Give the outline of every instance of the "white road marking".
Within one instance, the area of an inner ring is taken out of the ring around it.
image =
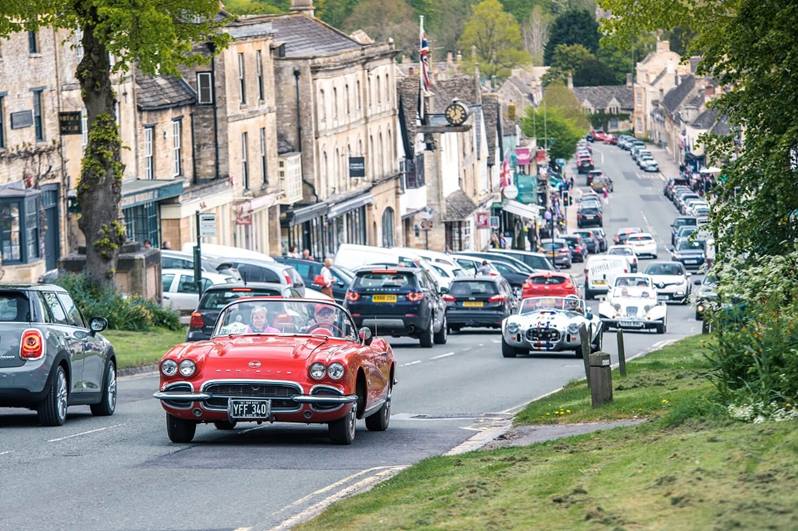
[[[501,340],[494,339],[493,341],[492,339],[492,343],[497,344],[501,343]]]
[[[651,225],[644,212],[642,211],[641,210],[641,214],[649,233],[656,239],[656,233]]]
[[[446,353],[431,357],[430,360],[436,360],[441,359],[455,355],[455,352],[450,352]]]
[[[415,365],[422,363],[422,360],[415,360],[411,362],[410,362],[400,365],[400,367],[405,367]]]
[[[296,526],[311,519],[319,514],[328,507],[337,501],[361,492],[368,490],[377,484],[388,479],[410,465],[398,465],[396,466],[386,467],[372,476],[368,477],[349,486],[324,499],[294,516],[293,516],[271,529],[280,530],[291,529]]]
[[[6,451],[0,452],[0,456],[12,453],[12,451],[8,450],[10,451]]]
[[[124,424],[117,424],[115,425],[99,428],[62,437],[48,440],[47,442],[57,442],[77,437],[90,434],[99,432],[118,427]]]

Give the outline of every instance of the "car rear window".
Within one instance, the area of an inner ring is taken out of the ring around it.
[[[598,208],[594,207],[583,207],[585,208],[580,208],[580,213],[581,211],[584,215],[585,214],[593,215],[598,213]]]
[[[650,275],[680,275],[684,274],[684,270],[682,265],[678,263],[671,264],[653,264],[648,267],[645,272]]]
[[[210,290],[205,292],[199,305],[199,309],[215,310],[219,310],[223,308],[231,302],[241,297],[264,296],[280,296],[283,294],[276,289],[256,288],[231,288],[227,289]]]
[[[29,299],[24,293],[16,291],[4,291],[0,293],[0,322],[28,322],[31,320]]]
[[[498,293],[498,288],[494,282],[484,281],[454,281],[451,286],[450,291],[453,296],[469,296],[494,295]]]
[[[628,236],[627,239],[629,241],[648,241],[654,239],[650,236],[642,235],[631,235],[633,236]]]
[[[243,279],[247,282],[260,282],[283,283],[279,275],[275,272],[265,267],[251,264],[246,264],[242,263],[237,266],[237,269],[242,279]]]
[[[368,272],[358,273],[355,282],[355,287],[363,289],[398,289],[411,288],[415,286],[415,275],[409,272],[374,272]]]
[[[549,276],[541,275],[539,276],[534,276],[530,277],[529,282],[535,285],[556,285],[563,284],[567,281],[565,277],[557,276]]]
[[[546,249],[547,250],[564,248],[567,245],[563,242],[546,242],[542,244],[542,248]]]

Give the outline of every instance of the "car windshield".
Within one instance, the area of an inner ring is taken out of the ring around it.
[[[553,249],[559,249],[563,248],[566,244],[563,242],[543,242],[542,245],[543,249],[549,251]]]
[[[623,256],[632,255],[634,254],[634,251],[630,249],[617,247],[615,248],[610,248],[607,254],[614,255],[619,255]]]
[[[495,282],[485,281],[456,280],[451,283],[450,294],[456,297],[495,295],[499,292]]]
[[[650,287],[650,282],[649,278],[641,276],[633,277],[626,276],[628,277],[618,277],[615,282],[615,287]]]
[[[651,275],[683,275],[684,273],[683,266],[679,263],[666,263],[664,264],[652,264],[646,269],[645,273]]]
[[[236,288],[220,289],[212,289],[205,292],[199,305],[199,309],[212,310],[220,310],[232,302],[242,297],[263,296],[281,296],[282,294],[278,289],[241,287]]]
[[[632,242],[645,241],[649,241],[653,239],[651,236],[645,235],[632,235],[627,238],[627,241]]]
[[[341,338],[355,338],[354,326],[346,311],[331,303],[315,301],[308,301],[293,299],[277,299],[257,298],[236,301],[224,309],[217,320],[214,336],[295,335],[320,335]]]
[[[703,250],[705,242],[701,240],[681,239],[677,244],[677,250]]]
[[[565,283],[566,279],[565,277],[561,276],[537,275],[533,275],[528,279],[531,284],[536,285],[557,285]]]
[[[5,291],[0,293],[0,322],[31,322],[30,310],[30,306],[28,298],[24,293],[15,291]]]
[[[533,297],[524,299],[519,309],[519,314],[523,315],[545,310],[562,310],[575,312],[580,314],[584,313],[584,301],[576,297]]]

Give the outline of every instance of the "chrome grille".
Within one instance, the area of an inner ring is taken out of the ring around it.
[[[302,406],[292,400],[293,396],[302,394],[301,386],[290,382],[252,381],[228,382],[208,382],[203,387],[203,392],[210,394],[211,398],[203,402],[206,409],[227,411],[229,398],[263,398],[271,400],[272,411],[281,412],[298,411]]]
[[[557,329],[553,328],[530,328],[526,333],[527,339],[534,341],[559,341],[561,334]]]

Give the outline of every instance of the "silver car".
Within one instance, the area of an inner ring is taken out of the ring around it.
[[[114,414],[117,399],[116,360],[112,345],[99,333],[107,327],[107,319],[95,316],[87,324],[68,292],[60,287],[52,285],[12,285],[0,287],[0,407],[21,407],[37,410],[40,425],[57,426],[65,423],[68,405],[90,405],[93,415],[105,416]]]

